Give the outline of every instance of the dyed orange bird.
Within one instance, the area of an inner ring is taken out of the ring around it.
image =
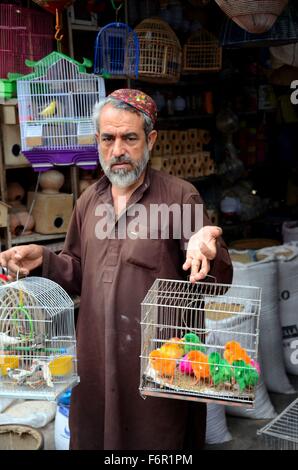
[[[164,353],[166,357],[177,359],[181,358],[184,354],[184,345],[182,340],[178,338],[171,338],[170,340],[166,342],[161,346],[160,351]]]
[[[247,364],[251,364],[251,359],[248,355],[245,349],[241,347],[240,343],[235,341],[226,342],[224,354],[224,358],[231,364],[235,361],[242,360]]]
[[[210,377],[210,370],[208,360],[208,356],[200,351],[196,350],[193,350],[188,353],[187,358],[191,363],[193,371],[195,375],[195,382],[193,383],[197,384],[200,380],[201,379],[205,379]]]
[[[160,349],[156,349],[151,352],[149,356],[150,365],[158,372],[160,376],[165,377],[170,377],[170,383],[173,383],[176,367],[176,358],[172,358],[172,357],[166,354],[168,353]]]

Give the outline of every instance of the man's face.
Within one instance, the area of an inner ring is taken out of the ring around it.
[[[113,185],[120,187],[128,187],[136,183],[143,173],[149,159],[149,152],[152,147],[156,137],[156,131],[152,131],[149,135],[147,144],[144,128],[143,119],[141,115],[124,110],[115,108],[109,104],[103,107],[100,118],[99,125],[100,132],[96,135],[99,148],[99,158],[103,170]]]

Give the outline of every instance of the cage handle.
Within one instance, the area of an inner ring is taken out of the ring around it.
[[[215,276],[207,274],[203,280],[197,282],[207,282],[206,279],[206,278],[210,278],[214,280],[214,281],[212,282],[217,283],[217,278]],[[189,274],[187,277],[187,281],[189,282],[190,276]]]

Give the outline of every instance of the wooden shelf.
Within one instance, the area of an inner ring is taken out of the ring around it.
[[[12,239],[12,245],[31,243],[42,241],[52,240],[59,239],[64,239],[66,235],[65,233],[61,234],[52,234],[48,235],[36,233],[31,233],[33,234],[14,237]]]

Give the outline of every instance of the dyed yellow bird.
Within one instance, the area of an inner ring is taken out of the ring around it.
[[[40,112],[40,115],[44,117],[50,117],[54,115],[56,110],[56,102],[54,99],[49,105]]]

